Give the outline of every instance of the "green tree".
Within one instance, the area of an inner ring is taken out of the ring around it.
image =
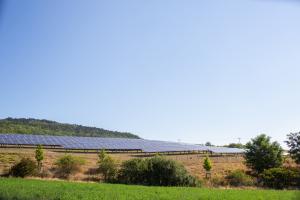
[[[116,175],[117,170],[115,161],[113,160],[111,156],[107,155],[105,151],[103,150],[98,154],[99,160],[98,162],[99,166],[98,170],[103,176],[103,178],[105,182],[110,182],[114,180]]]
[[[205,146],[215,146],[210,142],[209,141],[205,143]]]
[[[295,160],[297,164],[300,164],[300,132],[296,133],[291,133],[287,135],[288,140],[286,142],[289,148],[289,152],[292,158]]]
[[[240,143],[230,143],[229,145],[225,145],[225,147],[234,148],[238,148],[242,149],[246,147],[242,144]]]
[[[203,168],[205,169],[206,173],[206,178],[209,178],[211,174],[210,175],[211,168],[212,170],[212,165],[211,161],[207,155],[203,162]]]
[[[41,171],[42,166],[42,162],[44,158],[44,154],[43,149],[41,145],[38,145],[35,152],[35,158],[37,162],[37,166],[39,171]]]
[[[271,139],[270,137],[265,135],[266,134],[261,134],[256,137],[246,144],[246,147],[245,158],[247,166],[253,169],[256,173],[260,173],[264,171],[266,169],[274,168],[275,167],[279,167],[282,165],[283,159],[282,154],[283,150],[279,144],[279,143],[275,142],[271,143]]]
[[[205,158],[203,163],[203,167],[206,171],[210,171],[212,168],[211,160],[210,160],[208,156],[205,157],[207,158]]]

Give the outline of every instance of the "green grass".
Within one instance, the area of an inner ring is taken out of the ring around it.
[[[285,200],[289,199],[296,200],[300,200],[300,191],[254,190],[215,189],[166,187],[155,187],[133,186],[108,184],[88,183],[79,183],[60,181],[30,180],[26,179],[0,178],[0,200],[93,200],[139,200],[234,200],[238,199],[247,200],[261,200],[265,199],[278,200]]]

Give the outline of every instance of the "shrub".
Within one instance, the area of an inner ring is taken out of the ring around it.
[[[51,172],[50,171],[46,169],[43,169],[38,172],[39,177],[43,178],[47,178],[52,176]]]
[[[31,176],[36,174],[36,171],[37,167],[35,162],[29,158],[22,158],[21,161],[14,165],[10,170],[9,174],[12,176],[18,177],[22,177]]]
[[[227,185],[227,181],[222,177],[212,177],[214,178],[210,179],[210,182],[207,182],[211,184],[209,186],[217,187],[220,186],[225,186]]]
[[[183,166],[174,161],[165,159],[165,158],[159,156],[155,156],[155,157],[147,159],[134,159],[126,161],[122,164],[119,176],[118,175],[118,180],[120,183],[131,184],[154,185],[157,186],[197,186],[201,183],[195,178],[189,175]]]
[[[262,172],[266,169],[268,169],[281,166],[283,161],[282,154],[283,150],[280,145],[276,142],[271,143],[270,140],[271,138],[263,134],[262,134],[253,139],[249,142],[246,145],[245,159],[246,161],[247,166],[253,169],[258,174]]]
[[[119,176],[118,178],[119,182],[129,184],[138,184],[147,185],[147,179],[146,175],[148,170],[148,166],[146,161],[142,159],[132,159],[124,162],[123,163],[121,167]]]
[[[291,187],[300,187],[300,173],[298,169],[294,169],[290,168],[291,169],[285,168],[273,168],[266,170],[260,174],[260,178],[264,186],[272,188],[281,189]]]
[[[69,155],[66,155],[61,157],[55,162],[56,168],[57,166],[57,171],[58,175],[64,178],[70,177],[68,176],[72,174],[73,174],[79,171],[80,171],[81,166],[86,162],[81,158]]]
[[[99,156],[99,160],[98,162],[99,166],[98,170],[103,176],[104,181],[109,182],[113,182],[115,178],[117,170],[115,162],[110,156],[106,154],[104,150],[100,152],[98,158]]]
[[[239,186],[250,186],[254,185],[254,181],[252,177],[248,175],[244,172],[240,170],[237,170],[230,172],[225,178],[228,184],[232,186],[238,187]]]

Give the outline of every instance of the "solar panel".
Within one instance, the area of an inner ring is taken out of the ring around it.
[[[207,146],[208,150],[214,153],[244,153],[245,151],[245,150],[237,148],[220,147]]]
[[[215,153],[243,153],[245,150],[234,148],[218,147],[214,147],[182,143],[161,141],[153,140],[137,139],[119,138],[111,138],[89,137],[63,136],[51,136],[39,135],[17,134],[0,134],[0,144],[7,145],[33,145],[56,146],[60,146],[66,149],[83,149],[96,150],[100,149],[115,150],[139,150],[150,153],[157,152],[175,152],[198,151],[209,151]]]

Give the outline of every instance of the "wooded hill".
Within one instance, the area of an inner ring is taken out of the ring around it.
[[[46,120],[42,120],[30,118],[8,118],[0,120],[0,133],[7,133],[30,134],[42,135],[69,136],[78,136],[101,137],[125,138],[139,138],[138,136],[127,132],[110,131],[101,128],[91,127],[73,124],[69,124]]]

